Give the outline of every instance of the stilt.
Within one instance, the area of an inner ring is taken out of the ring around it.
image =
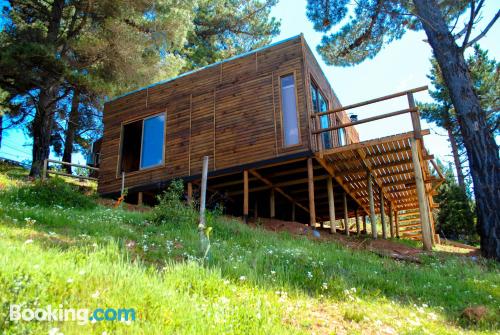
[[[331,233],[336,233],[336,226],[335,219],[336,221],[335,214],[334,196],[333,189],[333,181],[331,176],[328,176],[327,181],[327,189],[329,206],[329,210],[330,228]]]
[[[356,206],[355,211],[355,218],[356,226],[356,230],[358,237],[360,234],[360,224],[358,214],[358,209]]]
[[[193,198],[193,191],[192,184],[193,183],[189,182],[187,184],[187,204],[190,206],[192,206]]]
[[[243,220],[246,225],[248,222],[249,202],[249,193],[248,174],[248,170],[244,170],[243,173],[244,194],[243,205]]]
[[[419,208],[420,217],[422,228],[422,232],[423,246],[424,250],[432,250],[432,236],[428,209],[427,200],[421,167],[419,156],[419,148],[417,140],[414,138],[410,139],[412,154],[412,158],[414,170]]]
[[[393,238],[394,238],[394,233],[393,216],[393,202],[390,202],[389,205],[389,219],[390,237]]]
[[[347,194],[345,193],[343,193],[343,200],[344,212],[345,230],[346,236],[349,236],[350,232],[349,230],[348,213],[347,198]]]
[[[397,210],[395,210],[394,213],[395,222],[396,236],[398,238],[400,238],[399,221],[399,211]]]
[[[370,217],[372,232],[372,236],[375,240],[377,237],[377,229],[376,222],[374,205],[373,192],[373,186],[372,177],[370,173],[368,173],[368,178],[367,182],[368,186],[369,204],[370,210]]]
[[[275,218],[275,192],[274,188],[272,188],[270,194],[270,216],[271,218]]]
[[[383,190],[384,189],[380,188],[380,214],[382,229],[382,235],[383,239],[387,239],[387,230],[385,218],[385,201],[384,197]]]
[[[363,228],[364,234],[367,234],[366,216],[366,212],[365,215],[364,213],[362,217],[363,221],[362,219],[363,223]]]
[[[292,212],[291,221],[295,221],[295,216],[296,206],[294,201],[292,204]]]
[[[139,206],[143,205],[143,192],[138,192],[138,198],[137,203]]]
[[[307,158],[308,184],[309,206],[310,221],[310,225],[311,227],[315,227],[316,221],[315,204],[314,195],[314,184],[313,163],[312,158]]]

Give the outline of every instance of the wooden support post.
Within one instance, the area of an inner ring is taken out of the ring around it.
[[[327,189],[328,197],[329,209],[330,229],[331,233],[336,233],[335,212],[334,198],[333,187],[333,181],[331,176],[328,176],[327,181]]]
[[[347,195],[344,191],[343,196],[343,202],[344,212],[345,230],[346,236],[349,236],[350,233],[349,228],[348,210],[347,201]]]
[[[373,190],[373,184],[372,177],[370,173],[368,173],[368,178],[367,182],[368,186],[369,204],[370,210],[370,217],[372,232],[372,236],[375,240],[377,237],[377,229],[376,222],[374,205]]]
[[[137,203],[139,206],[143,205],[143,192],[138,192],[138,199]]]
[[[200,210],[199,229],[205,229],[205,215],[206,193],[207,187],[208,167],[209,157],[204,155],[203,162],[202,179],[201,183],[200,206]]]
[[[366,216],[364,213],[362,219],[363,223],[363,228],[364,234],[367,234],[367,229],[366,220]]]
[[[384,189],[380,188],[380,214],[382,229],[382,235],[383,239],[387,239],[387,230],[385,218],[385,201],[384,197],[383,190]]]
[[[356,206],[355,211],[355,218],[356,226],[356,230],[358,237],[360,234],[360,225],[358,213],[358,209]]]
[[[125,184],[125,173],[126,172],[122,171],[121,189],[121,196],[125,195],[124,194]]]
[[[419,208],[420,217],[422,228],[422,234],[423,246],[424,250],[432,250],[432,239],[428,208],[427,201],[427,196],[425,190],[425,186],[422,173],[421,166],[419,158],[419,144],[415,138],[411,138],[410,140],[412,152],[412,158],[414,169]]]
[[[248,170],[244,170],[243,173],[244,194],[243,205],[243,220],[246,225],[248,222],[249,202],[249,189],[248,174]]]
[[[312,158],[307,158],[308,184],[309,206],[310,221],[310,225],[311,227],[315,227],[316,221],[315,204],[314,193],[314,182],[313,163]]]
[[[48,164],[48,160],[46,158],[44,161],[42,173],[42,181],[44,181],[47,177]],[[0,126],[1,128],[1,123]]]
[[[394,213],[395,222],[396,236],[398,238],[400,238],[399,227],[399,211],[397,210],[395,210]]]
[[[270,216],[271,218],[275,218],[275,192],[274,188],[272,188],[270,194]]]
[[[389,219],[390,237],[393,238],[394,238],[394,233],[393,216],[393,203],[392,200],[389,204]]]
[[[410,109],[412,109],[411,116],[412,123],[414,134],[414,138],[416,139],[420,139],[422,138],[421,129],[420,118],[419,114],[418,109],[414,108],[416,107],[413,95],[413,93],[409,92],[408,94],[407,92],[407,97]]]
[[[291,221],[295,221],[296,210],[296,206],[294,201],[292,204],[292,208]]]
[[[188,182],[187,185],[187,204],[190,206],[194,205],[193,204],[193,191],[192,182]]]

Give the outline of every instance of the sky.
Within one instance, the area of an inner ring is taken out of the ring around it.
[[[389,44],[373,59],[351,67],[341,67],[327,66],[316,51],[316,47],[320,42],[323,34],[314,31],[312,24],[306,17],[306,0],[281,0],[272,11],[272,15],[281,20],[281,33],[272,40],[276,42],[303,33],[306,40],[318,60],[320,65],[342,104],[346,105],[425,85],[430,85],[430,81],[426,76],[430,69],[431,48],[425,41],[425,32],[407,32],[402,39]],[[411,121],[407,114],[357,126],[358,131],[362,140],[386,136],[411,130]],[[0,152],[0,156],[18,161],[31,160],[31,142],[20,129],[5,131]],[[450,148],[444,130],[422,120],[422,129],[431,129],[431,134],[424,138],[427,149],[442,161],[452,161]],[[409,107],[404,97],[354,110],[360,119]],[[489,56],[500,60],[500,23],[497,23],[480,42],[481,46],[489,51]],[[483,13],[483,26],[499,8],[497,0],[489,0]],[[415,93],[415,100],[423,102],[431,102],[428,92]],[[72,159],[78,163],[84,163],[83,155],[75,154]]]

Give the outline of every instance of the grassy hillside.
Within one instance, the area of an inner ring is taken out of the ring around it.
[[[196,213],[171,199],[167,202],[169,207],[155,213],[142,213],[106,208],[96,204],[94,195],[82,195],[78,188],[56,178],[47,183],[27,183],[21,170],[0,166],[0,333],[11,334],[83,333],[104,334],[296,334],[419,334],[496,333],[500,326],[500,268],[495,262],[440,254],[425,256],[422,264],[399,262],[362,251],[353,251],[331,242],[312,241],[307,238],[249,228],[233,220],[209,212],[208,223],[213,228],[211,253],[208,260],[202,262],[196,225]],[[8,317],[9,304],[23,304],[28,307],[49,305],[92,309],[98,307],[133,308],[137,311],[137,320],[133,322],[101,322],[79,325],[75,322],[9,322]],[[463,316],[464,308],[484,305],[468,314]],[[165,221],[160,224],[153,222],[159,216]]]

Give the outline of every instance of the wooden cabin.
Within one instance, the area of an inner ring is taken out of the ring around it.
[[[346,111],[357,106],[342,106],[303,37],[300,35],[129,93],[106,103],[104,109],[104,133],[101,152],[98,191],[101,195],[117,197],[125,187],[128,192],[127,201],[149,202],[175,178],[182,178],[186,184],[186,194],[191,199],[200,181],[203,156],[209,156],[208,191],[212,197],[223,203],[228,214],[245,217],[269,217],[330,227],[331,232],[340,228],[339,218],[343,220],[343,231],[349,234],[349,221],[356,219],[356,232],[362,230],[359,218],[385,213],[382,218],[389,223],[392,236],[403,230],[400,225],[395,234],[394,228],[399,214],[405,214],[409,223],[419,222],[423,214],[432,230],[432,193],[436,186],[427,164],[431,157],[424,149],[418,114],[413,102],[413,93],[421,89],[403,92],[379,100],[405,95],[409,97],[409,109],[365,120],[351,121]],[[355,124],[403,113],[411,113],[415,132],[360,143]],[[421,229],[408,229],[407,236],[420,239]],[[415,175],[418,164],[422,175],[423,185]],[[417,151],[416,162],[411,155],[412,142]],[[384,237],[390,233],[384,229]]]

